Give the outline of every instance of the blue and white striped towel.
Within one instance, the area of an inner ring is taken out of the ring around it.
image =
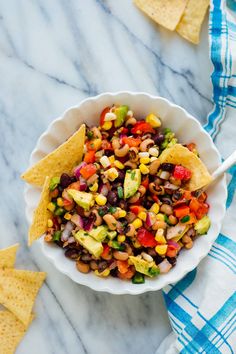
[[[188,354],[204,353],[208,354],[227,353],[236,353],[236,237],[235,233],[236,223],[236,205],[235,201],[236,173],[236,165],[227,172],[228,188],[227,210],[222,229],[209,254],[200,264],[198,268],[191,272],[181,281],[164,289],[164,296],[173,332],[166,338],[155,354],[173,354],[177,353]],[[236,0],[211,0],[209,28],[210,48],[211,59],[214,67],[212,76],[214,107],[208,118],[208,122],[205,128],[213,138],[224,158],[235,150],[236,122]]]

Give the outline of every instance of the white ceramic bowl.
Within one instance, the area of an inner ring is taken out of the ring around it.
[[[69,109],[59,118],[53,121],[45,132],[38,140],[36,147],[31,156],[30,164],[34,163],[45,156],[68,138],[84,122],[89,125],[98,125],[100,113],[104,107],[114,104],[126,104],[134,111],[136,117],[145,117],[148,113],[153,112],[157,114],[161,117],[164,127],[170,127],[175,133],[181,143],[195,142],[197,146],[201,158],[211,173],[220,163],[220,156],[210,136],[204,131],[199,122],[182,108],[171,103],[166,99],[149,95],[145,93],[121,92],[116,93],[106,93],[90,98],[86,99],[76,106]],[[62,249],[55,245],[44,243],[43,238],[39,240],[43,253],[55,266],[59,271],[67,275],[76,282],[87,286],[98,291],[104,291],[115,294],[139,294],[148,291],[152,291],[160,289],[169,284],[177,282],[179,280],[190,271],[194,269],[207,254],[219,233],[223,217],[225,212],[226,190],[226,182],[224,177],[223,177],[208,190],[208,201],[210,205],[209,215],[212,221],[212,225],[207,235],[200,237],[195,241],[192,249],[187,251],[183,250],[180,254],[176,265],[170,272],[153,279],[147,278],[145,284],[135,285],[129,282],[110,277],[106,278],[99,278],[92,273],[88,274],[82,274],[76,270],[75,263],[64,256]],[[26,210],[26,215],[29,222],[32,220],[32,214],[39,200],[40,190],[31,186],[27,185],[25,192]]]

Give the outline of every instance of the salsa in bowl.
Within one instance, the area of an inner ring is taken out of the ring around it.
[[[124,101],[110,100],[109,105],[103,106],[93,124],[86,125],[84,150],[81,162],[68,171],[51,177],[48,181],[50,199],[47,208],[51,214],[47,221],[47,228],[44,238],[44,248],[49,252],[57,246],[63,259],[61,263],[72,262],[66,258],[74,260],[73,273],[78,272],[83,280],[86,277],[96,284],[104,281],[103,288],[109,282],[121,288],[110,292],[128,292],[124,288],[146,287],[144,291],[158,288],[161,278],[177,279],[181,271],[173,277],[175,270],[192,266],[186,253],[192,253],[192,263],[196,264],[194,247],[210,235],[214,222],[207,235],[198,237],[207,233],[212,218],[208,216],[209,204],[211,213],[212,205],[202,187],[210,181],[210,176],[205,167],[198,157],[198,143],[196,139],[179,141],[173,125],[165,124],[165,118],[157,108],[142,115],[135,110],[135,105],[128,106]],[[138,294],[144,290],[132,290]],[[94,280],[95,276],[99,276],[98,280]],[[125,285],[119,286],[122,281]],[[203,253],[207,252],[206,246]]]

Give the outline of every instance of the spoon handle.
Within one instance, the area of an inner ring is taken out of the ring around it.
[[[233,165],[236,163],[236,150],[218,167],[213,173],[212,176],[213,180],[217,179],[217,178],[225,172]]]

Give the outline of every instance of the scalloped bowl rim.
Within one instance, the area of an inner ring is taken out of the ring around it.
[[[42,252],[59,271],[71,278],[75,282],[87,286],[96,291],[102,291],[114,294],[129,294],[134,295],[146,292],[159,290],[168,285],[175,283],[183,278],[189,272],[195,268],[199,263],[208,253],[213,243],[218,236],[225,212],[225,203],[227,194],[226,181],[225,175],[217,183],[221,193],[221,200],[218,204],[218,220],[214,224],[215,231],[211,238],[207,237],[211,232],[211,228],[208,234],[202,238],[204,247],[198,255],[193,253],[194,256],[190,262],[183,267],[177,263],[178,267],[178,274],[175,270],[177,266],[168,273],[160,276],[155,279],[148,280],[148,284],[146,283],[134,286],[131,282],[125,282],[118,279],[116,283],[112,285],[108,283],[108,279],[99,278],[92,274],[82,274],[77,271],[70,271],[71,265],[69,266],[72,262],[64,257],[59,257],[54,254],[53,248],[45,243],[42,236],[37,242],[41,247]],[[157,101],[165,105],[169,108],[184,115],[187,120],[194,122],[199,134],[201,133],[207,142],[208,146],[208,150],[212,152],[219,166],[221,160],[220,155],[211,138],[207,132],[202,127],[199,121],[181,107],[160,96],[155,96],[147,93],[141,92],[119,91],[121,92],[106,92],[93,97],[89,97],[83,100],[79,104],[69,108],[59,117],[51,122],[45,132],[39,138],[33,151],[30,156],[30,166],[39,159],[38,155],[42,147],[43,142],[51,135],[53,136],[53,129],[60,123],[68,120],[68,114],[75,109],[83,109],[84,106],[94,102],[99,102],[99,100],[109,101],[113,100],[115,102],[121,96],[131,99],[142,98],[153,101]],[[36,188],[27,184],[24,191],[24,197],[26,204],[26,217],[29,223],[31,222],[33,210],[32,194],[36,193],[40,191]],[[194,248],[187,252],[194,252]]]

